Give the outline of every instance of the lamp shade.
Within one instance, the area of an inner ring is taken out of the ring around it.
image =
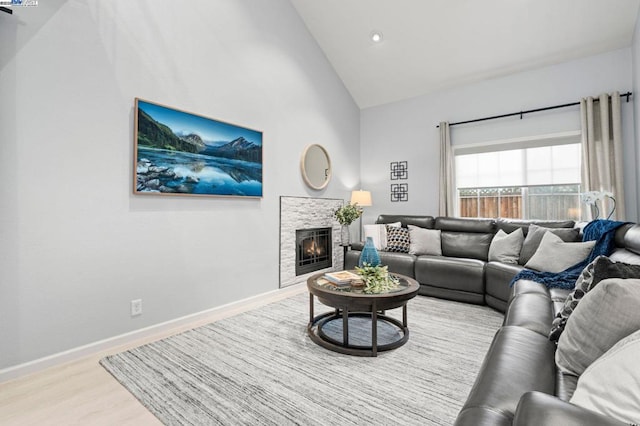
[[[372,206],[372,200],[370,191],[354,190],[351,194],[351,199],[350,204],[357,204],[362,207]]]

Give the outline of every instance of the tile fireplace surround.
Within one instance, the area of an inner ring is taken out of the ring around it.
[[[343,269],[343,249],[340,245],[340,226],[334,216],[334,211],[345,204],[342,199],[296,197],[280,196],[280,288],[286,287],[296,284],[306,282],[307,278],[316,273]],[[306,274],[296,276],[296,230],[302,229],[321,228],[324,227],[332,227],[332,248],[333,266]]]

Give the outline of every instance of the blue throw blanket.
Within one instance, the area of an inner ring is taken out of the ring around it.
[[[583,241],[597,241],[589,256],[583,261],[559,273],[533,271],[525,269],[518,273],[511,281],[510,286],[520,279],[525,279],[534,281],[543,284],[549,288],[555,287],[565,289],[573,289],[576,281],[583,269],[597,257],[601,255],[609,256],[615,248],[615,233],[618,228],[626,223],[617,221],[599,219],[591,222],[586,225],[583,231]]]

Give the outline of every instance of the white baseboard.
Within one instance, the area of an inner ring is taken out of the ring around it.
[[[303,284],[299,284],[271,291],[217,307],[140,329],[81,346],[31,361],[6,368],[0,370],[0,383],[19,378],[53,367],[72,362],[91,355],[115,349],[125,350],[121,346],[135,343],[145,339],[160,335],[166,336],[170,334],[176,333],[214,321],[298,294],[307,287]]]

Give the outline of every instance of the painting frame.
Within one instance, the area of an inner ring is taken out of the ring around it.
[[[136,97],[134,107],[133,195],[141,195],[203,197],[263,198],[263,132]]]

